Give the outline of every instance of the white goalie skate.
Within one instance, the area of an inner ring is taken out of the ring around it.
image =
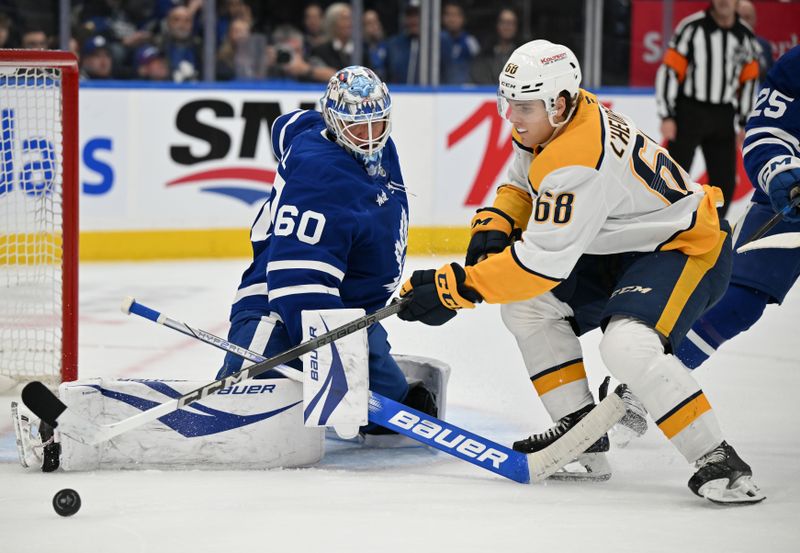
[[[59,462],[60,445],[55,442],[53,429],[35,418],[32,422],[30,415],[22,413],[17,402],[11,402],[12,421],[14,426],[19,461],[22,467],[39,469],[45,472],[50,472],[58,468]]]

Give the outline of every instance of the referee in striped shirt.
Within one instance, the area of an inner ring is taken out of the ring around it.
[[[736,14],[738,0],[713,0],[707,9],[688,16],[678,24],[657,74],[656,85],[658,112],[662,120],[661,133],[668,142],[668,150],[677,163],[689,171],[697,146],[702,148],[710,183],[722,189],[726,204],[719,210],[720,217],[724,217],[732,199],[735,186],[736,162],[736,150],[741,144],[746,120],[753,103],[759,72],[757,41],[753,32]],[[734,126],[735,122],[739,127],[738,136]]]

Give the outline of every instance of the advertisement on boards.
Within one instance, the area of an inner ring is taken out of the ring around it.
[[[633,0],[631,11],[630,86],[654,87],[656,70],[662,61],[665,48],[663,33],[663,12],[664,2],[660,0]],[[800,42],[800,3],[795,2],[789,3],[777,1],[756,1],[755,5],[757,13],[756,34],[767,39],[772,47],[772,52],[775,59]],[[679,1],[673,2],[672,29],[676,27],[682,19],[693,13],[706,9],[709,5],[708,1]]]

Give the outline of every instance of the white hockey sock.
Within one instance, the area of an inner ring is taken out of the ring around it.
[[[555,421],[593,402],[584,367],[580,343],[566,318],[573,314],[569,306],[548,293],[526,301],[502,306],[501,313],[504,323],[516,339],[530,378],[547,411]]]
[[[686,459],[691,463],[718,445],[723,439],[719,425],[708,401],[697,383],[676,357],[664,353],[664,348],[656,331],[638,320],[626,317],[615,317],[610,321],[600,346],[601,355],[610,372],[620,381],[628,384],[632,392],[636,394],[664,434],[677,448]]]

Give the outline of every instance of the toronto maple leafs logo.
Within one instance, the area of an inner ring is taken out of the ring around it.
[[[399,227],[398,238],[395,242],[395,257],[398,267],[398,271],[396,277],[389,283],[383,286],[390,294],[394,292],[400,284],[401,278],[403,271],[407,247],[408,235],[408,214],[405,208],[402,208]]]
[[[376,202],[379,206],[382,206],[387,200],[388,202],[388,197],[385,192],[385,191],[381,190],[379,194],[377,195]]]

